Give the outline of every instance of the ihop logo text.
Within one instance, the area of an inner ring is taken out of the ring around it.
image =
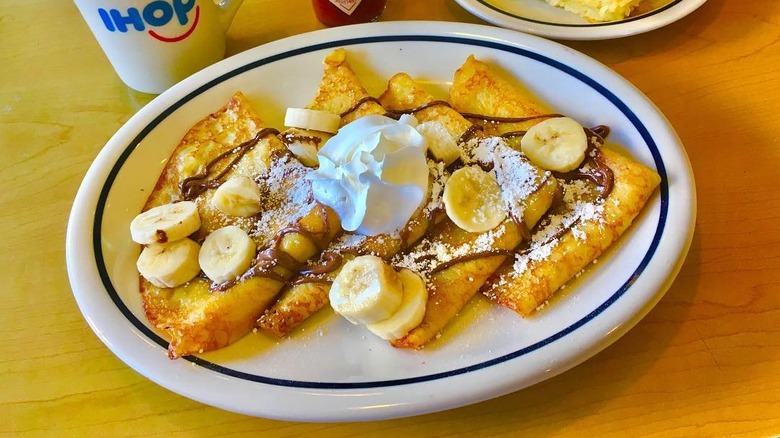
[[[195,6],[196,0],[174,0],[168,1],[156,0],[149,3],[141,9],[134,7],[124,10],[99,8],[98,13],[107,29],[112,32],[145,31],[154,38],[164,42],[176,42],[185,39],[193,32],[199,21],[199,6]],[[181,35],[162,35],[153,29],[168,25],[173,19],[183,26],[190,24]]]

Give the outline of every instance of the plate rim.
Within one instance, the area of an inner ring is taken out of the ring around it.
[[[143,367],[131,357],[116,351],[119,347],[113,339],[109,339],[84,308],[86,298],[78,290],[84,275],[79,268],[78,240],[83,234],[84,228],[78,226],[80,217],[84,215],[82,206],[90,199],[90,187],[93,180],[100,180],[101,163],[111,159],[111,145],[122,142],[133,126],[133,121],[143,120],[171,101],[177,102],[184,98],[196,96],[210,87],[212,82],[225,77],[225,72],[246,71],[252,63],[246,62],[262,52],[274,53],[284,52],[307,40],[315,40],[324,36],[334,36],[324,44],[341,45],[354,39],[365,40],[365,35],[358,38],[342,38],[333,28],[295,36],[261,46],[230,58],[191,77],[160,96],[131,118],[109,141],[90,167],[77,194],[68,225],[66,249],[69,275],[74,295],[83,314],[94,331],[113,352],[129,365],[150,379],[175,392],[197,400],[229,410],[272,418],[319,421],[390,418],[425,413],[425,409],[403,406],[369,414],[353,412],[343,412],[339,415],[314,414],[309,416],[294,415],[289,417],[282,412],[262,413],[252,409],[220,405],[199,394],[179,388],[171,388],[170,382],[163,382],[138,369]],[[483,25],[464,25],[460,23],[422,22],[395,22],[353,26],[349,27],[353,34],[368,34],[385,41],[391,36],[409,39],[409,34],[430,35],[451,39],[455,36],[471,41],[491,41],[495,44],[523,47],[527,50],[543,52],[551,47],[571,55],[571,50],[557,44],[537,38]],[[592,344],[587,355],[577,352],[569,365],[558,368],[554,374],[548,374],[544,379],[568,369],[591,356],[613,342],[638,321],[661,298],[681,267],[692,238],[693,230],[691,225],[685,232],[687,238],[671,270],[656,293],[644,303],[644,308],[631,313],[636,320],[632,323],[625,321],[611,338],[605,337],[601,342],[605,344],[595,349]],[[442,403],[430,407],[427,412],[446,409],[502,395],[521,388],[511,385],[500,390],[454,399],[455,403]],[[584,60],[605,70],[607,74],[622,81],[631,88],[653,108],[657,116],[664,117],[647,98],[616,73],[587,56],[577,53],[580,61]],[[690,181],[690,189],[692,193],[689,225],[695,221],[695,192],[693,184],[693,175],[683,149],[681,151]],[[352,384],[347,388],[313,388],[328,391],[343,389],[361,389]],[[666,121],[667,135],[677,136]],[[99,242],[93,228],[92,243]],[[133,151],[128,145],[122,153],[129,154]],[[415,382],[405,382],[400,385],[421,385]],[[464,30],[472,31],[464,37]],[[678,137],[677,146],[683,147]],[[237,64],[239,68],[229,68]]]
[[[580,41],[616,39],[635,35],[652,31],[677,21],[692,13],[704,4],[707,0],[673,0],[668,4],[642,15],[619,21],[587,24],[578,24],[547,22],[517,15],[488,3],[489,0],[454,0],[465,10],[475,16],[495,25],[539,36],[563,40]]]

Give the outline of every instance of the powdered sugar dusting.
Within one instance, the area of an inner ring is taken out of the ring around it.
[[[429,216],[435,211],[443,206],[443,194],[445,185],[451,174],[446,169],[445,163],[428,159],[429,177],[430,184],[429,186],[430,196],[423,210],[423,214]]]
[[[509,146],[502,137],[490,137],[488,138],[475,138],[461,144],[462,152],[460,160],[464,166],[476,165],[489,170],[501,189],[501,199],[513,219],[522,220],[525,200],[537,190],[540,185],[552,175],[533,166],[523,154]],[[497,241],[505,231],[505,227],[500,226],[456,244],[447,244],[435,235],[426,237],[410,251],[398,255],[391,261],[395,266],[410,269],[417,272],[427,279],[437,268],[452,261],[477,254],[488,253],[498,246]],[[437,167],[430,172],[434,175],[434,186],[438,185],[442,193],[448,175],[442,163],[437,163]],[[429,212],[441,204],[439,192],[435,187],[427,208]],[[436,174],[446,176],[438,183]]]
[[[503,235],[505,228],[499,227],[479,235],[474,240],[454,245],[443,242],[435,236],[426,237],[422,240],[409,251],[398,255],[391,260],[391,264],[397,267],[409,269],[418,273],[426,280],[434,270],[442,264],[470,255],[493,250],[496,241]]]
[[[369,236],[353,233],[344,233],[333,241],[328,249],[336,251],[356,250],[362,247],[369,240]]]
[[[501,196],[510,216],[518,220],[523,219],[524,209],[523,201],[536,191],[541,183],[552,175],[548,172],[544,172],[532,165],[522,153],[509,146],[502,137],[490,137],[489,138],[473,139],[463,144],[464,153],[461,159],[466,163],[476,163],[486,166],[492,166],[491,172],[501,188]]]
[[[530,263],[543,260],[548,257],[560,240],[558,236],[570,230],[574,238],[581,241],[586,239],[588,235],[580,228],[583,223],[592,223],[592,221],[600,221],[603,216],[604,207],[603,200],[599,198],[592,200],[594,188],[585,181],[579,180],[567,181],[559,180],[559,184],[564,188],[563,205],[557,213],[547,215],[536,229],[526,249],[517,254],[510,275],[514,277],[521,275],[527,270]]]
[[[274,161],[266,171],[254,178],[258,184],[262,195],[260,219],[256,223],[254,230],[250,233],[260,243],[264,245],[280,230],[296,222],[310,211],[315,204],[312,194],[312,184],[305,176],[312,170],[288,155],[284,155]]]

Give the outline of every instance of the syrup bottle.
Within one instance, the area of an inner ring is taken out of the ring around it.
[[[337,26],[377,21],[382,14],[386,5],[386,0],[312,0],[312,4],[315,14],[320,22],[328,26]]]

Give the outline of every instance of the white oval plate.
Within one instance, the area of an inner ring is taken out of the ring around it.
[[[520,31],[550,38],[569,40],[600,40],[624,37],[650,31],[672,23],[686,16],[703,4],[707,0],[645,0],[633,14],[624,20],[602,23],[591,23],[576,15],[548,4],[542,0],[456,0],[462,7],[474,15],[496,25]]]
[[[682,145],[666,119],[640,92],[605,66],[556,43],[494,27],[435,22],[377,23],[325,30],[277,41],[236,55],[192,76],[156,98],[127,122],[107,143],[90,168],[75,199],[67,234],[67,264],[73,292],[84,317],[103,342],[130,367],[166,388],[190,398],[231,411],[272,418],[305,421],[369,420],[414,415],[457,407],[506,394],[561,373],[607,347],[645,315],[668,288],[683,261],[692,236],[695,211],[693,177]],[[663,178],[660,189],[621,242],[537,316],[524,319],[479,297],[473,300],[439,340],[420,352],[396,349],[325,309],[286,340],[277,341],[259,332],[219,351],[172,361],[165,356],[167,342],[147,324],[141,307],[135,266],[138,247],[130,241],[128,227],[154,186],[165,160],[186,131],[197,121],[222,106],[237,89],[245,92],[269,125],[281,127],[285,108],[306,106],[318,87],[325,55],[338,46],[348,48],[351,63],[371,93],[378,94],[391,74],[404,70],[443,95],[455,69],[472,53],[521,79],[555,108],[589,125],[606,124],[612,128],[611,139],[625,146],[632,156],[659,171]]]

